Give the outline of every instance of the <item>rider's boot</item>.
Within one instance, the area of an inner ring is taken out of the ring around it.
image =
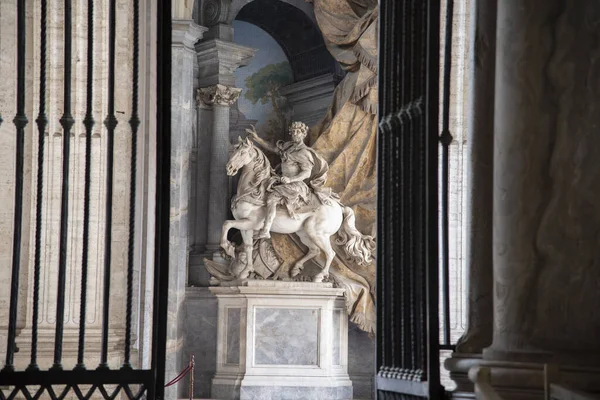
[[[264,224],[262,229],[261,229],[255,239],[271,239],[270,231],[276,212],[276,204],[274,203],[267,206],[267,214],[265,218]]]
[[[298,220],[299,218],[298,214],[296,214],[294,208],[291,204],[287,203],[286,204],[286,208],[288,213],[291,219]]]

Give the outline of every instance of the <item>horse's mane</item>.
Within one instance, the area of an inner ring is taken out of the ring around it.
[[[244,193],[240,194],[241,197],[249,196],[259,201],[263,201],[262,196],[263,198],[264,193],[262,189],[263,184],[268,178],[274,174],[274,172],[266,155],[256,146],[254,146],[250,141],[250,146],[255,150],[256,154],[255,160],[253,168],[254,175],[248,184],[248,187],[244,188]],[[245,144],[240,144],[235,147],[242,146]]]
[[[261,183],[266,179],[270,177],[274,172],[271,166],[270,162],[264,152],[260,150],[257,146],[251,145],[257,153],[257,160],[254,166],[253,170],[256,174],[254,178],[251,183],[253,188]]]

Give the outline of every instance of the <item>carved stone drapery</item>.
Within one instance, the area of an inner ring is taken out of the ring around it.
[[[229,107],[237,101],[242,91],[242,88],[234,88],[219,84],[208,87],[198,89],[196,95],[196,100],[198,105],[208,107],[215,105],[225,106]]]

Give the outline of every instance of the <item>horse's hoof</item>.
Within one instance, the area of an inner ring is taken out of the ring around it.
[[[235,258],[235,248],[230,242],[226,242],[226,243],[221,244],[221,246],[227,255],[233,258]]]
[[[294,277],[298,275],[303,269],[304,268],[302,264],[296,264],[292,269],[290,273],[291,277]]]
[[[250,268],[246,268],[241,272],[237,278],[241,280],[246,279],[249,277],[250,273],[254,271],[254,270]]]
[[[318,274],[313,278],[313,282],[316,283],[322,283],[325,278],[327,278],[327,276],[326,275]]]
[[[271,237],[270,232],[259,231],[258,233],[254,235],[253,239],[255,240],[259,240],[263,239],[267,240],[271,239]]]

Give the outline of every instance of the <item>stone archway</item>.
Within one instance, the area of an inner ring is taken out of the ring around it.
[[[272,36],[282,48],[290,62],[294,75],[294,81],[299,82],[329,73],[335,74],[338,69],[336,62],[327,50],[321,34],[314,20],[314,15],[310,18],[308,14],[299,8],[285,1],[263,0],[255,0],[246,4],[234,14],[235,10],[230,10],[230,18],[254,24]]]

